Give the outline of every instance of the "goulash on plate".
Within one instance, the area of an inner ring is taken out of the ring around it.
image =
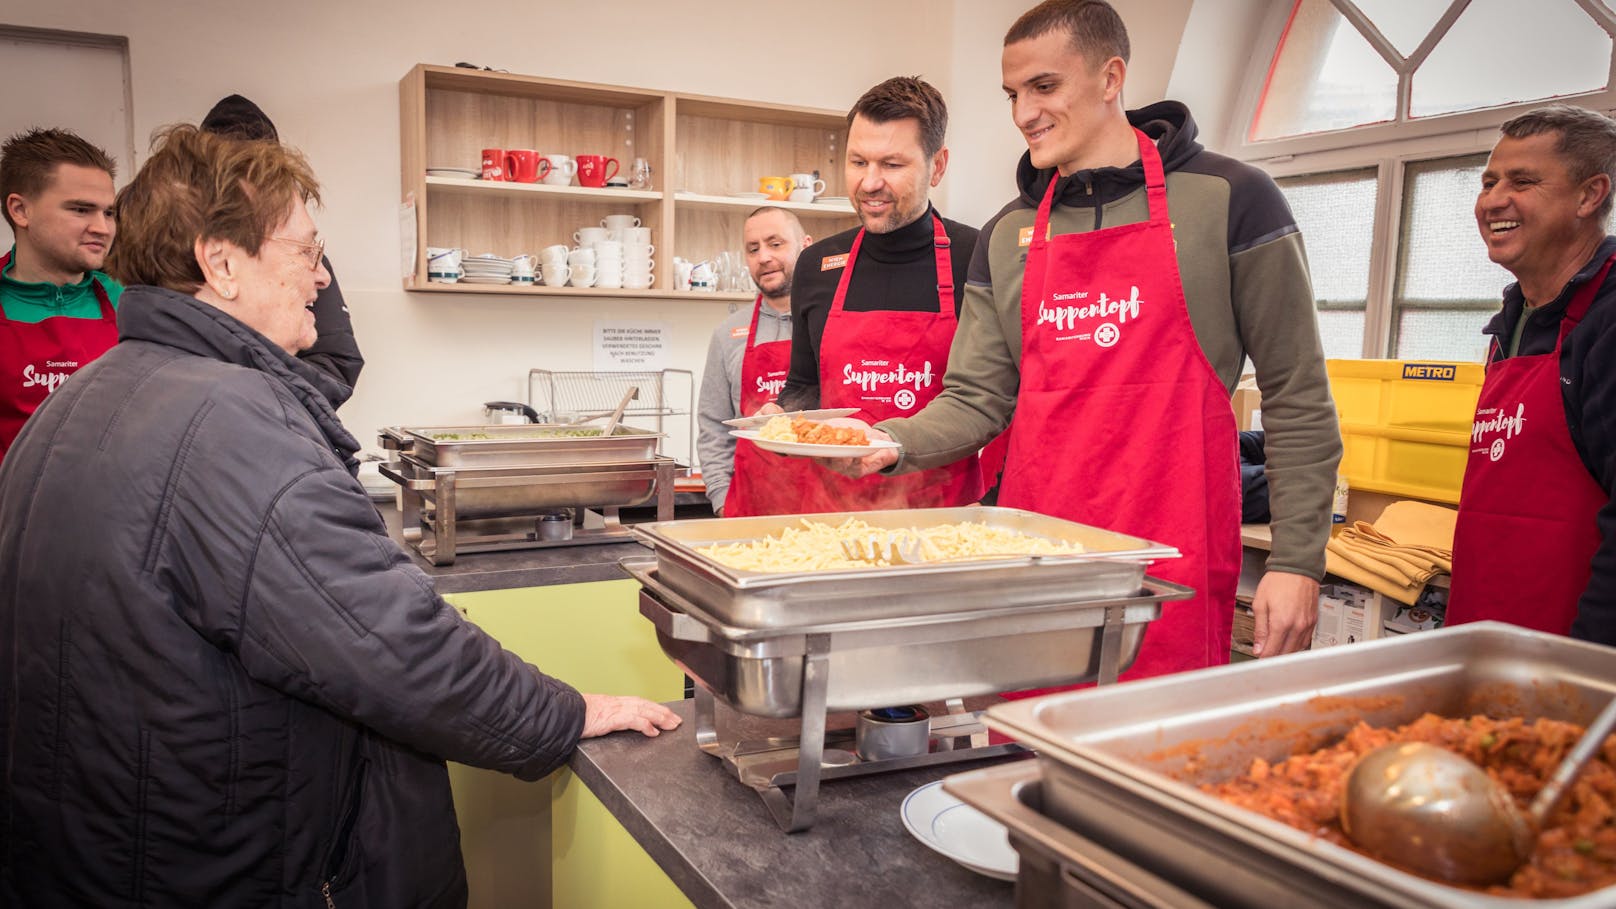
[[[840,445],[867,445],[869,440],[864,430],[857,427],[841,427],[799,418],[794,419],[783,415],[772,418],[760,430],[759,437],[766,440],[807,444]]]
[[[881,563],[849,558],[842,546],[843,539],[861,543],[875,535],[891,534],[894,540],[911,538],[919,540],[922,560],[927,562],[984,556],[1045,555],[1083,553],[1082,545],[1035,536],[974,521],[920,528],[889,529],[873,526],[858,518],[849,518],[837,526],[802,518],[799,527],[786,527],[778,534],[742,543],[718,544],[697,549],[727,567],[743,570],[767,572],[825,571],[882,567]]]

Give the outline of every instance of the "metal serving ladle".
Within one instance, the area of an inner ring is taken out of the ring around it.
[[[1375,856],[1457,883],[1480,885],[1504,882],[1530,857],[1539,831],[1579,773],[1596,754],[1616,724],[1616,701],[1614,697],[1593,721],[1523,814],[1508,791],[1478,766],[1450,750],[1424,743],[1399,743],[1382,746],[1367,753],[1350,771],[1344,790],[1340,816],[1345,832],[1356,844]]]

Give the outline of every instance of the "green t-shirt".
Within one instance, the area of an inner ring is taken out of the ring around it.
[[[98,319],[102,315],[99,301],[93,289],[93,283],[100,283],[115,310],[123,286],[102,272],[94,271],[87,273],[82,281],[67,285],[57,285],[45,282],[24,282],[12,278],[15,253],[14,246],[9,259],[0,274],[0,308],[8,320],[30,324],[55,316],[75,318]]]

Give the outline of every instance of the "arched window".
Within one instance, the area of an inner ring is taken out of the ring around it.
[[[1479,360],[1485,351],[1480,330],[1499,306],[1500,292],[1512,277],[1487,259],[1471,212],[1480,176],[1499,123],[1554,98],[1608,112],[1616,106],[1616,16],[1608,0],[1286,0],[1276,3],[1259,46],[1271,49],[1253,63],[1240,113],[1240,156],[1273,173],[1290,202],[1306,240],[1327,356]]]

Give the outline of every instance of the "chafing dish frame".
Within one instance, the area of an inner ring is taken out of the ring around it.
[[[673,459],[659,457],[639,461],[505,466],[471,468],[433,467],[406,455],[397,465],[380,465],[380,473],[401,486],[402,531],[407,542],[436,567],[453,564],[460,553],[466,553],[585,545],[634,539],[632,533],[619,521],[619,508],[637,506],[655,498],[658,520],[666,520],[674,514],[674,472],[677,465]],[[465,491],[531,489],[536,486],[554,487],[557,492],[546,505],[533,507],[531,516],[504,515],[469,519],[460,517],[460,499]],[[542,511],[557,508],[593,509],[601,514],[604,526],[574,533],[565,540],[542,539],[538,525]],[[589,480],[645,483],[645,492],[607,504],[591,500]]]
[[[657,449],[664,434],[622,425],[612,436],[593,436],[534,438],[534,434],[546,431],[567,432],[591,428],[564,424],[492,424],[479,425],[418,427],[386,427],[379,433],[383,448],[414,456],[421,465],[439,468],[480,468],[594,464],[652,460],[658,456]],[[434,435],[451,434],[477,435],[487,438],[439,439]]]
[[[640,612],[656,626],[660,645],[696,682],[694,732],[698,748],[720,759],[743,782],[759,793],[778,826],[786,833],[805,831],[815,822],[819,781],[994,756],[1021,750],[1015,743],[990,745],[976,714],[964,712],[960,698],[1046,684],[1075,683],[1091,679],[1107,685],[1135,658],[1147,623],[1159,616],[1162,601],[1193,597],[1193,589],[1148,577],[1134,595],[1036,606],[999,606],[971,611],[829,622],[780,628],[736,628],[725,624],[657,579],[657,561],[630,559],[619,563],[641,585]],[[1084,666],[1066,677],[1002,680],[998,683],[933,683],[950,693],[934,699],[911,690],[838,694],[847,701],[831,702],[832,675],[848,672],[851,655],[878,645],[901,645],[915,654],[920,645],[971,642],[993,636],[1017,644],[1027,636],[1071,629],[1086,630],[1091,642],[1097,628],[1100,648],[1083,656]],[[940,699],[950,701],[950,713],[933,717],[932,732],[939,749],[924,754],[865,762],[841,748],[832,749],[850,760],[828,765],[826,720],[829,712],[886,706],[890,703]],[[717,733],[714,682],[676,643],[685,642],[747,662],[773,664],[777,676],[765,687],[786,699],[761,713],[726,688],[724,701],[736,709],[768,716],[801,718],[801,734],[796,738],[722,744]],[[794,786],[794,798],[783,792]]]
[[[985,600],[1011,607],[1132,595],[1140,589],[1147,564],[1181,555],[1176,548],[1136,537],[1018,509],[990,506],[967,507],[735,518],[718,521],[675,521],[635,525],[633,532],[656,552],[660,582],[730,627],[765,628],[887,616],[907,619],[917,614],[973,611]],[[1082,543],[1085,553],[994,557],[961,561],[820,572],[762,572],[733,569],[698,551],[700,546],[756,540],[807,519],[834,525],[852,516],[883,530],[977,521],[1041,537]]]
[[[1216,768],[1195,778],[1208,783],[1242,771],[1254,756],[1273,761],[1338,740],[1358,720],[1380,727],[1407,724],[1422,713],[1544,716],[1586,723],[1616,692],[1616,665],[1611,648],[1494,622],[1482,622],[1130,683],[1124,690],[1072,692],[992,706],[983,717],[986,726],[1034,746],[1044,769],[1044,798],[1051,816],[1071,824],[1105,818],[1107,846],[1152,870],[1233,906],[1272,906],[1241,891],[1264,879],[1285,879],[1294,907],[1384,907],[1390,909],[1601,909],[1610,905],[1612,887],[1569,899],[1512,899],[1451,887],[1422,878],[1223,801],[1167,774],[1182,772],[1192,746],[1199,763]],[[1079,717],[1086,727],[1060,730],[1054,723]]]

